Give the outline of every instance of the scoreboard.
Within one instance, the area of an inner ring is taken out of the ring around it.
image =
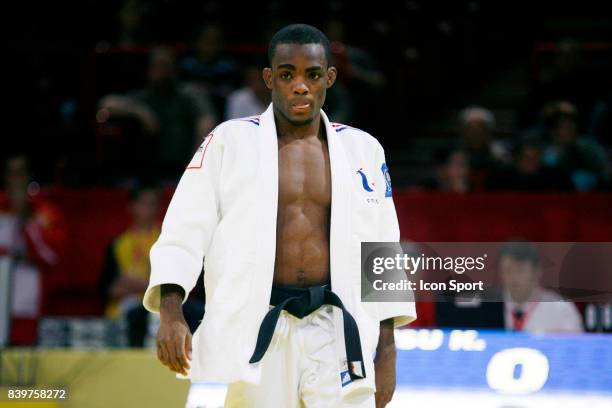
[[[397,368],[397,390],[392,407],[411,406],[406,404],[420,399],[430,408],[437,406],[496,407],[508,406],[533,407],[551,406],[578,407],[612,407],[612,334],[583,334],[551,335],[479,330],[396,330],[396,344],[398,349]]]

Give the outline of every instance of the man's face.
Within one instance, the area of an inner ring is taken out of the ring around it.
[[[149,78],[151,85],[163,85],[171,81],[175,78],[175,60],[172,53],[164,51],[157,51],[151,58],[148,71]]]
[[[528,301],[534,289],[538,286],[539,272],[539,268],[530,261],[517,260],[511,256],[504,256],[500,259],[499,266],[499,271],[503,285],[509,292],[513,301],[520,303]]]
[[[132,215],[135,223],[141,225],[151,225],[155,223],[159,215],[159,198],[157,193],[153,191],[143,191],[132,204]]]
[[[551,131],[551,137],[554,143],[565,146],[573,142],[577,137],[578,130],[575,122],[569,119],[561,119],[557,125]]]
[[[540,169],[541,165],[541,155],[540,151],[537,147],[533,146],[524,146],[521,150],[516,160],[515,164],[517,169],[520,173],[529,175],[533,175],[537,174]]]
[[[289,123],[297,126],[311,123],[318,113],[325,100],[327,89],[332,86],[335,81],[337,73],[335,67],[328,67],[328,62],[325,55],[325,48],[320,44],[277,44],[271,68],[264,68],[263,77],[267,87],[271,90],[272,100],[276,112],[285,117]]]
[[[462,128],[463,134],[464,142],[468,149],[473,150],[481,150],[485,149],[488,145],[490,141],[490,132],[489,127],[483,120],[473,119],[464,124],[463,129]]]
[[[451,182],[454,181],[460,181],[467,180],[469,174],[468,161],[466,155],[461,151],[457,151],[452,154],[447,162],[441,168],[441,177],[446,180]]]

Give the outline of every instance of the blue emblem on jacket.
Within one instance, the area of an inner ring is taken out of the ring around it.
[[[367,179],[367,177],[363,170],[361,168],[356,172],[361,176],[362,184],[362,185],[365,191],[369,192],[373,192],[374,190],[371,188]]]
[[[385,197],[392,197],[392,193],[391,180],[389,172],[386,163],[382,163],[381,170],[383,174],[386,186],[385,195]]]

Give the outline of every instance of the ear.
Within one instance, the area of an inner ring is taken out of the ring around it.
[[[335,83],[337,76],[337,70],[334,66],[330,66],[327,70],[327,76],[326,87],[329,88]]]
[[[262,70],[262,77],[265,83],[267,88],[270,90],[272,90],[272,69],[268,67],[267,67]]]

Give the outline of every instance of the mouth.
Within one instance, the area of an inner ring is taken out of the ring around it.
[[[303,103],[296,103],[291,105],[291,108],[294,112],[299,113],[305,112],[311,109],[311,105],[309,102],[305,102]]]

